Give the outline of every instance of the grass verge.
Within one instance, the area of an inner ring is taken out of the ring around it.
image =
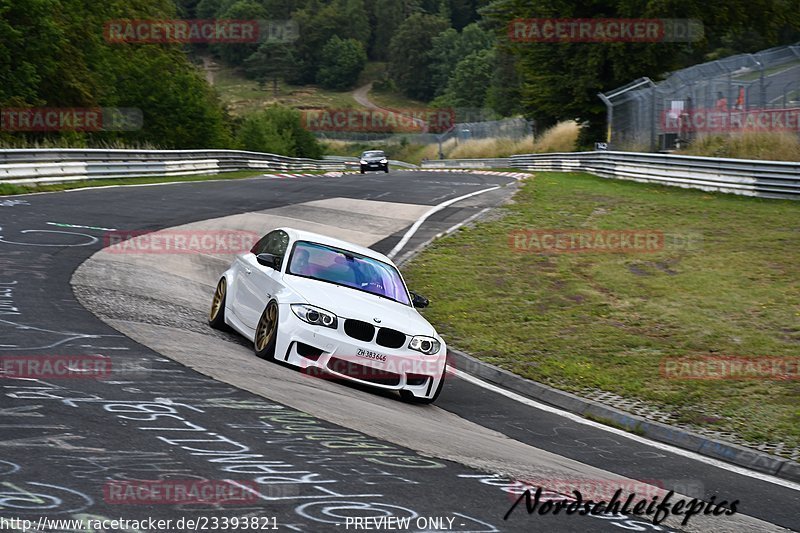
[[[717,356],[796,358],[800,350],[800,202],[758,199],[605,179],[582,174],[540,173],[523,185],[514,202],[500,209],[500,218],[471,226],[433,244],[405,268],[409,285],[435,302],[425,313],[449,343],[491,363],[528,378],[581,394],[600,390],[645,401],[672,415],[674,421],[735,434],[752,443],[777,442],[796,447],[800,445],[800,380],[700,380],[666,379],[660,365],[670,358]],[[642,229],[693,237],[692,246],[673,245],[652,253],[565,253],[550,255],[512,250],[509,233],[521,229]]]
[[[129,178],[86,180],[70,182],[39,185],[17,185],[10,183],[0,183],[0,195],[14,195],[41,192],[50,192],[74,189],[106,186],[113,185],[135,185],[155,183],[190,182],[214,180],[240,179],[254,177],[270,172],[260,171],[239,171],[208,175],[182,176],[160,176],[137,178]],[[311,171],[296,171],[298,172],[316,174],[326,172],[310,170]]]
[[[795,134],[787,132],[745,132],[736,134],[703,135],[691,143],[686,149],[675,153],[687,155],[766,160],[789,161],[795,162],[800,160],[800,138]]]

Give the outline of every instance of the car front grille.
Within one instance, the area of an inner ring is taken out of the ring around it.
[[[379,345],[390,348],[400,348],[404,346],[406,339],[406,335],[396,330],[388,328],[380,328],[376,340]]]
[[[368,323],[362,321],[351,319],[346,319],[344,326],[344,330],[347,335],[358,340],[369,342],[373,340],[375,333],[375,327]]]
[[[388,386],[396,386],[400,384],[401,375],[376,368],[364,366],[354,362],[334,357],[330,357],[327,366],[331,371],[363,381]]]

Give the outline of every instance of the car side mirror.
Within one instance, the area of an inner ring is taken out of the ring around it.
[[[273,254],[261,253],[256,256],[256,259],[259,264],[276,270],[280,270],[281,262],[280,257]]]
[[[412,298],[412,303],[413,307],[418,308],[424,308],[429,306],[430,302],[428,299],[412,291],[410,291]]]

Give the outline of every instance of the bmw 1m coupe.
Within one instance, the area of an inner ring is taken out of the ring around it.
[[[290,228],[279,228],[266,234],[249,252],[238,255],[219,280],[213,298],[208,324],[216,329],[232,328],[252,341],[259,357],[281,361],[315,375],[353,381],[398,392],[405,401],[416,403],[432,403],[442,390],[446,365],[446,344],[431,325],[415,308],[428,306],[428,300],[408,290],[396,266],[385,256],[367,248],[329,237]]]
[[[359,159],[360,169],[361,174],[363,174],[367,171],[383,171],[388,174],[389,170],[389,163],[386,154],[380,150],[370,150],[362,153]]]

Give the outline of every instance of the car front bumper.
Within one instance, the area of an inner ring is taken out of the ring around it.
[[[407,390],[420,399],[433,397],[446,369],[446,345],[440,338],[441,347],[435,355],[427,355],[405,348],[394,349],[381,346],[376,343],[360,341],[345,334],[341,321],[337,330],[320,326],[309,325],[295,316],[286,305],[285,310],[281,309],[277,358],[302,369],[306,375],[322,379],[351,381],[387,390]]]
[[[388,169],[388,163],[369,163],[367,164],[361,164],[359,168],[363,171],[384,171]]]

